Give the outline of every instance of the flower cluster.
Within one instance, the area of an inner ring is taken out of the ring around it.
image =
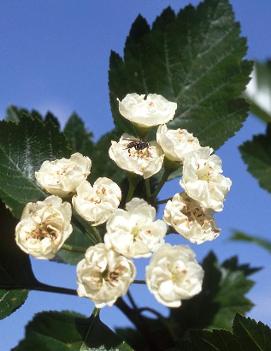
[[[214,239],[220,234],[213,217],[213,212],[222,211],[225,197],[231,186],[231,180],[223,176],[220,157],[213,154],[213,149],[201,146],[199,140],[185,129],[169,129],[165,124],[174,118],[177,105],[156,94],[143,95],[129,94],[122,100],[118,100],[120,114],[132,123],[134,127],[143,138],[126,134],[122,135],[119,141],[112,141],[108,156],[122,169],[129,172],[128,177],[134,172],[134,177],[142,176],[147,185],[148,179],[163,170],[166,175],[167,167],[182,167],[182,176],[180,183],[184,191],[178,192],[166,203],[163,219],[156,219],[157,194],[163,184],[158,185],[154,194],[146,194],[146,200],[134,196],[131,188],[126,199],[122,199],[121,187],[109,178],[99,177],[92,185],[87,179],[90,174],[92,163],[90,159],[78,153],[73,154],[69,159],[65,158],[44,162],[35,174],[38,185],[50,195],[45,200],[27,204],[20,220],[16,227],[16,242],[25,252],[41,259],[50,259],[54,257],[72,233],[72,207],[77,217],[100,235],[101,242],[87,249],[84,258],[77,264],[78,295],[90,298],[98,308],[114,304],[119,297],[124,295],[135,278],[136,270],[133,259],[152,256],[146,270],[146,285],[160,303],[170,307],[180,307],[182,300],[191,298],[201,291],[204,273],[197,261],[194,253],[189,247],[181,245],[173,246],[165,243],[165,237],[172,229],[191,242],[198,244]],[[156,140],[147,140],[148,131],[157,125]],[[168,178],[162,176],[163,182]]]

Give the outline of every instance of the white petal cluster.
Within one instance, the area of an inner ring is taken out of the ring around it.
[[[54,257],[65,241],[69,237],[72,232],[71,217],[72,212],[71,209],[71,205],[67,202],[62,202],[61,198],[52,195],[48,197],[43,201],[39,201],[35,203],[30,202],[26,206],[23,211],[21,219],[16,228],[15,238],[18,245],[23,251],[39,259],[50,259]]]
[[[167,231],[167,226],[163,220],[155,220],[156,214],[155,208],[148,204],[144,199],[134,198],[126,204],[126,210],[118,209],[108,221],[106,226],[107,232],[105,235],[104,240],[107,246],[110,247],[124,256],[132,258],[147,257],[161,245],[164,241],[164,237]]]
[[[212,154],[212,148],[207,147],[203,147],[186,155],[183,165],[183,176],[180,183],[188,195],[195,200],[199,202],[202,207],[211,209],[217,212],[222,211],[224,199],[230,188],[232,183],[230,179],[222,175],[222,163],[220,158],[216,155]]]
[[[124,100],[119,101],[119,108],[120,114],[131,122],[136,124],[141,127],[149,127],[158,125],[166,123],[173,119],[177,108],[177,103],[169,101],[162,96],[157,94],[149,94],[147,95],[143,94],[139,95],[135,93],[133,93],[125,96]]]
[[[149,143],[149,145],[142,149],[138,150],[133,147],[128,147],[135,139],[134,137],[127,134],[123,134],[119,141],[120,142],[112,141],[111,146],[109,150],[109,156],[120,168],[130,172],[135,173],[144,177],[144,179],[150,178],[150,177],[159,172],[163,164],[164,154],[162,150],[158,144],[154,141]]]
[[[43,162],[39,171],[35,172],[35,175],[37,182],[41,188],[45,189],[48,193],[56,195],[61,197],[65,197],[73,194],[82,181],[86,179],[90,173],[91,167],[91,160],[87,157],[84,156],[79,153],[73,153],[69,159],[64,158],[51,161],[45,161]]]
[[[157,141],[165,153],[165,157],[172,161],[183,162],[185,155],[192,151],[199,149],[201,147],[198,139],[186,130],[184,129],[168,129],[166,125],[162,125],[158,128],[156,136]]]
[[[111,216],[119,206],[121,198],[121,190],[117,184],[110,179],[105,177],[99,177],[92,186],[88,181],[84,181],[78,186],[76,190],[76,194],[72,200],[73,206],[78,214],[92,225],[96,226],[106,222]]]
[[[100,243],[88,249],[85,254],[85,258],[78,263],[77,267],[78,295],[81,296],[85,296],[89,298],[95,303],[96,307],[100,308],[106,305],[112,306],[119,296],[125,295],[130,285],[133,281],[136,273],[136,269],[132,261],[126,258],[112,250],[106,248],[104,244]]]
[[[148,288],[159,302],[169,307],[177,307],[181,306],[181,301],[184,300],[189,299],[198,294],[202,289],[202,285],[204,273],[202,267],[197,263],[194,252],[189,248],[185,246],[172,246],[168,244],[164,244],[154,253],[149,264],[146,268],[146,280]]]
[[[167,224],[171,226],[180,234],[191,242],[193,243],[200,244],[206,241],[210,241],[215,239],[219,236],[220,231],[216,226],[215,222],[213,218],[210,210],[202,209],[199,203],[189,197],[185,193],[178,194],[180,193],[174,195],[172,199],[167,202],[164,212],[164,219]]]

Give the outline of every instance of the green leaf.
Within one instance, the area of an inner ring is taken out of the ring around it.
[[[67,122],[66,127],[65,125],[64,132],[65,136],[71,147],[73,153],[78,152],[82,153],[84,156],[88,156],[91,157],[93,152],[94,147],[92,137],[93,139],[93,135],[92,133],[87,131],[85,127],[84,123],[79,116],[75,113],[73,113]]]
[[[131,347],[119,338],[116,334],[100,321],[99,317],[86,318],[78,313],[64,311],[62,312],[46,312],[38,313],[30,323],[26,327],[25,339],[20,342],[13,350],[18,351],[40,350],[41,351],[66,351],[70,350],[75,351],[104,351],[108,350],[113,351],[132,351]]]
[[[19,108],[13,105],[12,105],[7,108],[5,120],[9,122],[12,122],[18,124],[20,120],[20,118],[22,118],[26,115],[31,116],[31,117],[39,120],[42,121],[42,116],[38,111],[34,110],[30,111],[24,108]]]
[[[10,122],[0,121],[0,197],[11,210],[16,217],[20,217],[23,208],[28,201],[36,201],[44,198],[45,194],[38,186],[35,181],[34,172],[39,169],[42,162],[46,160],[52,160],[61,157],[69,156],[69,151],[64,137],[50,120],[44,122],[25,113],[21,115],[19,122],[17,124]]]
[[[271,350],[271,329],[267,326],[260,322],[257,323],[255,320],[241,316],[237,314],[234,320],[233,327],[233,333],[223,330],[201,331],[191,331],[189,337],[189,341],[185,342],[181,349],[183,350],[198,351],[267,351]]]
[[[27,297],[28,292],[25,288],[28,286],[35,285],[37,281],[33,274],[29,258],[26,254],[22,252],[16,244],[14,235],[16,222],[15,218],[11,214],[4,206],[4,204],[0,202],[0,221],[1,225],[0,234],[0,243],[1,241],[0,250],[0,319],[4,318],[10,314],[23,304]]]
[[[171,101],[177,102],[178,108],[175,119],[168,124],[171,128],[185,128],[196,135],[203,145],[210,145],[216,148],[220,146],[240,129],[247,115],[248,106],[244,100],[240,97],[248,82],[252,64],[243,60],[247,49],[245,39],[240,37],[240,26],[235,21],[233,12],[228,0],[205,0],[195,8],[190,5],[176,15],[170,8],[166,9],[156,20],[150,29],[145,19],[138,17],[134,23],[126,42],[123,59],[116,53],[112,51],[110,60],[109,83],[111,107],[115,122],[118,128],[132,133],[131,125],[118,113],[117,98],[121,99],[128,93],[156,93],[161,94]]]
[[[233,333],[237,336],[240,343],[244,351],[257,351],[255,350],[264,351],[271,350],[271,330],[268,326],[263,324],[262,322],[258,322],[258,323],[254,320],[250,318],[241,316],[242,315],[236,315],[233,325]]]
[[[261,119],[265,122],[270,123],[271,121],[271,61],[269,60],[265,62],[255,62],[253,70],[252,78],[245,92],[245,96],[250,106],[250,110],[253,114]]]
[[[242,241],[256,244],[261,247],[268,251],[270,254],[271,252],[271,241],[261,238],[257,236],[253,236],[240,231],[235,231],[232,236],[231,239],[231,240],[238,241]]]
[[[0,289],[0,320],[7,317],[8,316],[18,309],[25,301],[28,295],[28,291],[26,290],[6,290]]]
[[[267,125],[267,129],[266,134],[262,134],[254,136],[252,140],[244,143],[240,146],[240,150],[243,160],[247,164],[248,170],[258,181],[260,186],[271,193],[271,125]]]

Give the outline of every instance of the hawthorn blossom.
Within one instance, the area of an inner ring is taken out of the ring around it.
[[[222,211],[224,199],[230,188],[232,183],[230,179],[222,175],[222,160],[216,155],[212,154],[213,149],[208,147],[203,147],[186,155],[183,164],[183,176],[180,183],[188,195],[191,198],[199,202],[202,207],[212,209],[217,212]]]
[[[169,307],[180,307],[183,300],[189,299],[198,294],[202,289],[202,285],[204,272],[201,266],[197,263],[194,252],[189,248],[185,246],[172,246],[168,244],[164,244],[154,253],[149,264],[146,268],[146,282],[149,289],[160,303]]]
[[[105,177],[99,177],[92,186],[88,181],[84,181],[78,186],[76,190],[76,194],[72,200],[73,206],[78,214],[92,225],[96,226],[100,224],[105,223],[111,216],[118,207],[120,203],[121,197],[121,190],[117,184],[110,179]]]
[[[198,202],[192,199],[185,193],[178,194],[174,195],[172,199],[167,202],[164,212],[164,219],[167,224],[171,226],[180,234],[191,242],[193,243],[200,244],[206,241],[211,241],[218,237],[220,233],[220,229],[217,228],[214,220],[212,216],[212,211],[205,209],[201,208]]]
[[[177,108],[177,104],[175,102],[171,102],[162,96],[157,94],[147,94],[149,95],[132,93],[133,94],[127,94],[122,100],[118,100],[119,102],[119,110],[120,114],[131,122],[141,127],[150,127],[169,122],[169,121],[173,119]]]
[[[145,147],[138,149],[130,145],[134,141],[139,141],[133,137],[127,134],[123,134],[118,142],[112,140],[109,152],[109,156],[120,168],[130,172],[135,173],[144,177],[144,179],[150,178],[150,177],[159,172],[163,164],[164,154],[162,150],[158,144],[154,141],[149,143],[145,143]]]
[[[43,201],[31,202],[26,205],[23,211],[20,222],[17,225],[15,231],[15,239],[18,246],[25,252],[39,259],[49,259],[53,258],[72,232],[71,217],[72,213],[71,206],[68,202],[62,202],[62,199],[53,195],[48,197]]]
[[[156,137],[157,141],[165,153],[165,157],[172,161],[182,162],[186,154],[190,152],[198,149],[201,147],[198,139],[195,137],[185,129],[178,129],[176,130],[172,129],[168,129],[166,125],[162,125],[158,127]]]
[[[149,257],[153,251],[155,251],[164,241],[164,237],[167,231],[167,226],[163,220],[155,220],[156,214],[155,208],[148,204],[144,199],[134,198],[126,204],[126,210],[120,209],[116,210],[112,217],[107,221],[106,228],[107,231],[104,237],[105,244],[109,247],[123,255],[130,258]]]
[[[62,197],[68,196],[74,193],[76,189],[82,181],[86,179],[90,173],[91,167],[91,160],[87,157],[79,153],[73,153],[69,159],[65,158],[57,159],[53,161],[44,161],[41,166],[39,171],[35,172],[35,176],[38,183],[40,187],[44,189],[49,193]]]
[[[106,306],[112,306],[119,297],[125,295],[136,274],[136,269],[132,261],[110,249],[107,249],[103,243],[101,243],[88,248],[85,254],[85,258],[80,261],[77,266],[78,296],[85,296],[91,299],[95,304],[99,308]]]

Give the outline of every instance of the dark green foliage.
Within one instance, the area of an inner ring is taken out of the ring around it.
[[[23,112],[20,116],[18,123],[0,121],[0,197],[11,210],[16,217],[20,217],[23,208],[27,202],[43,199],[45,195],[36,183],[34,174],[40,167],[43,161],[47,160],[51,160],[62,157],[69,156],[69,151],[64,136],[60,133],[50,118],[43,122],[38,118],[34,117],[26,112]]]
[[[236,241],[241,241],[249,243],[253,243],[263,248],[269,252],[270,254],[271,252],[271,241],[257,236],[253,236],[240,231],[235,231],[230,239]]]
[[[181,347],[182,350],[199,351],[267,351],[271,350],[271,329],[267,326],[260,322],[257,323],[255,320],[241,316],[237,314],[234,320],[232,333],[224,330],[202,331],[195,331],[190,333],[189,341],[185,342]]]
[[[265,122],[270,123],[271,121],[271,114],[270,105],[267,103],[271,95],[271,61],[269,60],[265,62],[254,62],[254,74],[253,78],[254,80],[253,89],[251,92],[250,90],[245,92],[245,96],[249,104],[250,109],[251,113],[261,119]]]
[[[240,146],[240,150],[243,160],[247,164],[248,170],[258,181],[260,186],[271,193],[271,125],[268,123],[266,133],[254,136],[252,140],[246,142]]]
[[[36,280],[33,274],[30,262],[29,257],[19,249],[15,242],[15,230],[16,220],[4,206],[4,204],[0,202],[0,221],[1,225],[0,234],[0,309],[0,319],[4,318],[10,314],[22,304],[23,304],[28,294],[27,290],[22,288],[36,284]]]
[[[28,351],[32,350],[49,351],[66,351],[70,350],[75,351],[110,351],[132,351],[131,347],[123,341],[112,331],[100,321],[99,317],[95,317],[87,318],[77,313],[65,311],[61,312],[55,312],[46,312],[38,313],[30,323],[26,327],[25,339],[20,342],[18,346],[13,349],[15,351]]]
[[[217,148],[238,131],[247,115],[247,103],[240,97],[249,79],[249,75],[252,66],[250,62],[242,61],[247,49],[245,39],[240,37],[240,29],[239,24],[235,22],[231,6],[227,0],[206,0],[197,7],[188,6],[176,15],[170,8],[166,9],[155,21],[150,29],[145,19],[139,16],[134,23],[126,42],[123,59],[116,53],[112,51],[110,61],[109,82],[111,107],[117,128],[133,133],[134,132],[129,123],[118,113],[117,98],[122,98],[128,93],[156,93],[161,94],[170,100],[178,102],[178,108],[175,119],[168,124],[173,128],[185,128],[197,136],[203,145],[209,145]]]
[[[248,265],[240,265],[236,257],[234,257],[219,264],[215,255],[211,252],[203,261],[203,267],[205,274],[202,292],[198,295],[191,299],[183,302],[181,307],[177,309],[170,309],[168,318],[154,319],[143,317],[146,324],[148,324],[154,336],[163,335],[164,348],[174,347],[185,340],[188,332],[194,329],[202,329],[223,328],[227,330],[231,330],[234,317],[236,313],[245,313],[249,311],[253,305],[245,296],[254,283],[247,277],[259,270]],[[140,349],[142,342],[142,338],[138,331],[131,329],[118,329],[119,334],[124,338],[136,349]]]
[[[85,156],[91,157],[93,153],[94,144],[92,138],[93,140],[93,134],[85,129],[84,123],[79,116],[74,112],[69,119],[64,129],[64,133],[66,138],[68,142],[71,147],[72,153],[79,152]]]

